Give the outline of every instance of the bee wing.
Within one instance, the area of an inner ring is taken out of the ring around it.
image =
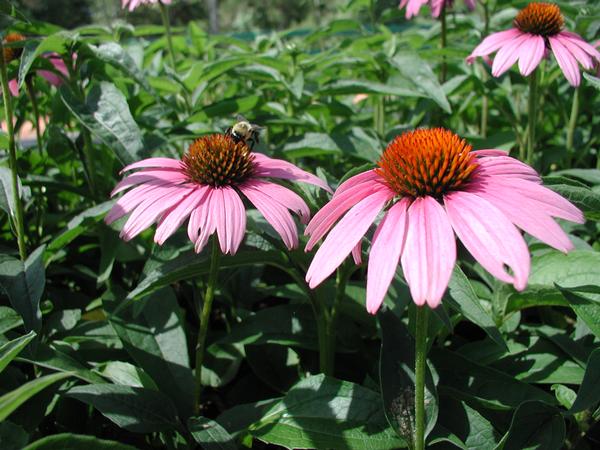
[[[248,122],[246,118],[242,115],[240,114],[236,114],[235,118],[237,122]]]

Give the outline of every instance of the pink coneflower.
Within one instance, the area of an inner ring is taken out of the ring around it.
[[[54,72],[47,70],[37,70],[36,73],[41,76],[53,86],[60,86],[69,75],[67,67],[60,55],[54,52],[52,52],[41,55],[50,62],[56,71]],[[19,95],[19,87],[17,79],[11,79],[9,82],[9,89],[11,93],[15,97]]]
[[[484,39],[472,52],[466,60],[471,63],[477,56],[485,56],[497,51],[492,68],[492,74],[497,77],[503,74],[518,60],[519,70],[522,75],[527,76],[533,72],[545,56],[551,51],[554,55],[564,75],[572,86],[579,86],[581,78],[578,63],[587,70],[594,68],[594,61],[600,61],[600,53],[592,46],[584,41],[582,37],[575,33],[563,30],[564,20],[559,7],[555,4],[534,2],[529,4],[519,12],[513,22],[514,28],[492,34]]]
[[[330,190],[324,181],[288,162],[252,152],[243,141],[237,143],[228,135],[214,134],[196,139],[181,160],[169,158],[149,158],[124,167],[123,172],[143,168],[126,177],[116,186],[111,195],[133,188],[118,200],[104,220],[109,224],[127,214],[131,213],[120,234],[124,240],[129,240],[158,221],[154,241],[161,245],[189,218],[187,231],[190,239],[195,245],[195,252],[201,252],[212,233],[217,233],[222,253],[236,254],[245,234],[246,221],[244,197],[255,206],[281,237],[287,247],[292,248],[298,245],[297,229],[290,210],[297,214],[304,223],[308,222],[310,213],[308,207],[299,195],[281,185],[270,182],[268,178],[293,180],[311,184]]]
[[[123,9],[128,8],[129,11],[132,11],[138,7],[138,6],[146,4],[154,4],[161,3],[164,5],[170,5],[172,0],[122,0],[122,7]]]
[[[400,0],[399,9],[406,7],[406,11],[405,15],[407,19],[409,19],[419,14],[421,7],[428,4],[431,7],[432,17],[437,18],[440,16],[443,8],[449,7],[453,4],[453,0]],[[464,0],[465,5],[472,11],[475,7],[476,0]]]
[[[306,278],[311,288],[317,286],[335,270],[352,250],[356,248],[380,212],[388,206],[372,240],[367,272],[367,310],[374,314],[379,308],[400,261],[414,301],[418,305],[438,306],[447,287],[456,259],[455,234],[478,262],[494,276],[520,290],[525,289],[530,267],[530,254],[518,227],[551,246],[565,252],[573,248],[570,240],[553,218],[557,217],[579,223],[584,221],[581,211],[559,195],[542,186],[538,174],[530,167],[499,150],[472,151],[472,147],[452,132],[440,128],[407,132],[396,138],[383,153],[376,168],[352,177],[339,186],[330,202],[317,213],[305,229],[310,238],[306,248],[310,250],[331,229],[309,267]],[[338,224],[331,227],[344,215]]]

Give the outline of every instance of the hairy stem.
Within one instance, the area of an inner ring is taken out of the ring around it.
[[[537,69],[530,74],[529,79],[529,87],[528,110],[528,127],[527,154],[526,161],[531,167],[533,164],[535,148],[537,109],[537,98],[538,80]]]
[[[415,425],[414,450],[425,450],[425,404],[424,400],[425,386],[426,358],[427,349],[426,342],[427,334],[428,306],[416,306],[415,349]]]

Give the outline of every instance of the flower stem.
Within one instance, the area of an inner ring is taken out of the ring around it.
[[[441,27],[441,35],[440,46],[443,53],[447,45],[447,30],[446,11],[446,7],[444,6],[441,11],[440,17]],[[447,74],[447,69],[446,58],[445,54],[442,54],[442,60],[440,74],[440,82],[441,84],[445,83]]]
[[[345,294],[348,275],[344,265],[343,267],[338,268],[336,278],[336,293],[333,304],[329,312],[329,314],[325,315],[326,323],[326,329],[325,338],[326,344],[324,347],[323,366],[320,370],[327,375],[333,375],[335,367],[335,355],[336,329],[339,306]]]
[[[39,109],[38,107],[37,100],[31,77],[26,75],[25,81],[27,92],[30,99],[31,104],[34,117],[34,121],[36,136],[36,140],[39,153],[43,156],[43,147],[41,138]]]
[[[425,446],[425,404],[424,400],[425,386],[426,358],[427,348],[426,344],[427,332],[428,310],[428,306],[416,306],[416,313],[415,342],[415,425],[414,450],[424,450]]]
[[[163,24],[165,28],[168,48],[171,67],[175,70],[175,60],[173,47],[172,42],[172,37],[170,24],[167,6],[161,1],[159,2]]]
[[[530,74],[529,79],[529,88],[528,111],[528,128],[527,151],[527,158],[526,162],[531,166],[533,165],[535,146],[535,139],[537,112],[537,94],[538,84],[537,69]]]
[[[202,366],[204,358],[206,338],[209,325],[209,321],[213,302],[219,267],[220,251],[217,238],[213,236],[208,280],[204,297],[203,305],[199,319],[200,322],[196,348],[195,363],[195,376],[196,380],[195,393],[195,400],[194,405],[196,413],[199,413],[200,405],[200,398],[202,387],[201,375],[202,371]]]
[[[568,166],[570,166],[570,162],[574,152],[574,137],[579,111],[579,88],[575,88],[569,122],[567,130],[566,143],[567,156],[568,160],[567,159]]]
[[[8,83],[7,65],[4,56],[4,47],[0,38],[0,77],[1,81],[5,120],[7,125],[9,164],[11,172],[11,185],[13,193],[13,199],[15,210],[15,215],[14,220],[19,252],[21,260],[25,260],[27,256],[25,242],[24,217],[23,206],[21,201],[18,182],[16,150],[14,133],[13,120],[12,101]]]

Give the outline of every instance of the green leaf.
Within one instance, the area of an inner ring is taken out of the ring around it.
[[[365,94],[370,94],[393,95],[401,97],[425,97],[422,93],[409,89],[396,87],[390,84],[386,84],[374,82],[358,80],[337,80],[322,87],[318,90],[320,95],[348,95],[364,93]]]
[[[205,450],[235,450],[238,448],[233,437],[218,423],[212,420],[202,417],[191,417],[188,421],[188,428],[194,439]]]
[[[101,370],[101,374],[116,384],[134,387],[142,387],[154,390],[158,390],[153,380],[141,369],[129,363],[120,361],[108,361]]]
[[[412,86],[414,90],[431,99],[446,112],[450,114],[452,110],[441,85],[439,84],[437,76],[426,62],[414,54],[401,53],[394,56],[390,61],[391,63]]]
[[[9,392],[0,397],[0,422],[4,421],[12,412],[29,399],[42,390],[56,382],[65,379],[73,374],[67,373],[55,373],[53,374],[37,378],[22,385],[16,389]]]
[[[127,298],[134,299],[142,297],[160,288],[179,281],[200,277],[208,273],[209,269],[209,261],[207,255],[207,251],[199,255],[193,252],[189,252],[161,265],[150,272],[146,276],[138,285],[135,289],[130,292]],[[247,265],[268,264],[281,268],[282,270],[286,270],[289,263],[287,259],[283,253],[275,251],[259,251],[255,250],[241,250],[233,256],[225,256],[221,259],[220,268],[233,268]]]
[[[25,348],[29,342],[35,338],[36,334],[34,331],[31,331],[27,334],[19,337],[0,346],[0,372],[2,372],[7,365]]]
[[[180,414],[184,417],[192,413],[193,398],[190,394],[194,389],[194,379],[189,360],[187,342],[182,319],[183,315],[171,288],[159,291],[145,299],[143,304],[136,306],[136,313],[131,306],[117,314],[111,314],[109,318],[110,323],[121,340],[125,349],[133,359],[152,379],[162,392],[166,393],[177,404]],[[105,304],[109,312],[113,311],[116,306],[116,302],[107,302]]]
[[[105,384],[77,386],[67,391],[66,395],[86,403],[97,409],[106,417],[120,427],[132,432],[145,433],[174,430],[178,424],[176,410],[169,398],[160,392],[145,389],[119,385]]]
[[[559,410],[555,407],[539,401],[526,401],[520,405],[515,412],[509,429],[503,441],[504,445],[500,448],[504,450],[558,450],[562,448],[564,444],[566,431],[565,424]]]
[[[2,446],[3,450],[22,450],[26,445],[29,439],[27,432],[20,426],[6,420],[0,423],[0,443]]]
[[[387,423],[381,408],[381,400],[378,394],[356,384],[325,377],[323,374],[306,378],[292,387],[285,397],[267,411],[260,421],[252,426],[250,431],[253,436],[265,442],[290,448],[326,448],[363,450],[392,449],[406,447],[406,443],[395,435]]]
[[[15,310],[9,307],[5,306],[0,306],[0,334],[3,334],[10,330],[15,328],[23,324],[23,320]]]
[[[74,217],[68,222],[65,230],[64,230],[48,244],[47,250],[51,252],[55,252],[63,247],[72,241],[77,237],[101,221],[101,220],[114,204],[114,200],[110,200],[94,206],[85,210]]]
[[[571,288],[563,288],[557,285],[560,291],[567,301],[570,307],[574,310],[577,315],[590,329],[597,337],[600,337],[600,287],[597,285],[582,286]]]
[[[415,381],[415,361],[414,340],[406,327],[398,317],[389,309],[378,314],[378,318],[382,331],[382,343],[380,357],[380,384],[386,418],[397,434],[409,442],[413,436]],[[428,371],[425,383],[425,407],[426,422],[425,437],[429,434],[434,427],[438,417],[438,401],[436,388],[430,371]]]
[[[64,53],[66,47],[68,47],[75,37],[75,35],[72,31],[62,30],[58,32],[46,37],[40,41],[28,41],[24,47],[22,57],[21,55],[18,79],[18,86],[21,88],[30,69],[35,60],[40,57],[43,53],[51,52],[55,52],[60,54]]]
[[[84,103],[67,85],[61,86],[59,90],[63,102],[79,121],[85,127],[108,147],[116,152],[117,157],[124,164],[129,164],[143,158],[143,140],[139,129],[131,114],[125,97],[114,84],[107,82],[93,83]]]
[[[10,169],[0,165],[0,208],[6,212],[12,219],[15,214],[14,196],[12,186],[12,175]],[[17,181],[19,188],[20,199],[29,195],[29,188],[23,188],[19,177]]]
[[[22,317],[26,330],[32,330],[39,331],[41,327],[42,316],[39,306],[41,297],[43,293],[45,284],[45,272],[42,258],[45,247],[41,246],[31,253],[25,262],[5,255],[0,255],[0,286],[6,293],[13,307]]]
[[[555,384],[551,386],[551,390],[555,393],[555,396],[559,403],[567,409],[571,408],[577,396],[576,392],[570,388],[564,385],[559,384]]]
[[[572,406],[568,412],[574,414],[593,407],[600,401],[600,349],[596,349],[591,354],[588,360],[583,380],[577,394],[577,396]]]
[[[600,185],[600,169],[595,169],[573,168],[571,169],[561,170],[555,173],[556,175],[565,176],[570,176],[584,181],[593,185]]]
[[[590,85],[594,87],[598,90],[600,90],[600,78],[593,76],[588,73],[584,72],[583,74],[584,78],[588,81]]]
[[[584,212],[586,218],[590,220],[600,221],[600,193],[595,191],[584,185],[562,184],[557,184],[545,183],[548,187],[562,196],[574,204]],[[546,178],[544,180],[546,183]]]
[[[114,441],[101,439],[94,436],[82,435],[67,433],[53,435],[44,437],[26,446],[23,450],[109,450],[135,450],[135,447],[124,444]]]
[[[460,267],[455,266],[449,285],[449,294],[450,298],[448,303],[468,319],[483,329],[493,341],[503,348],[507,349],[506,343],[495,324],[490,313],[485,311],[470,282]]]

